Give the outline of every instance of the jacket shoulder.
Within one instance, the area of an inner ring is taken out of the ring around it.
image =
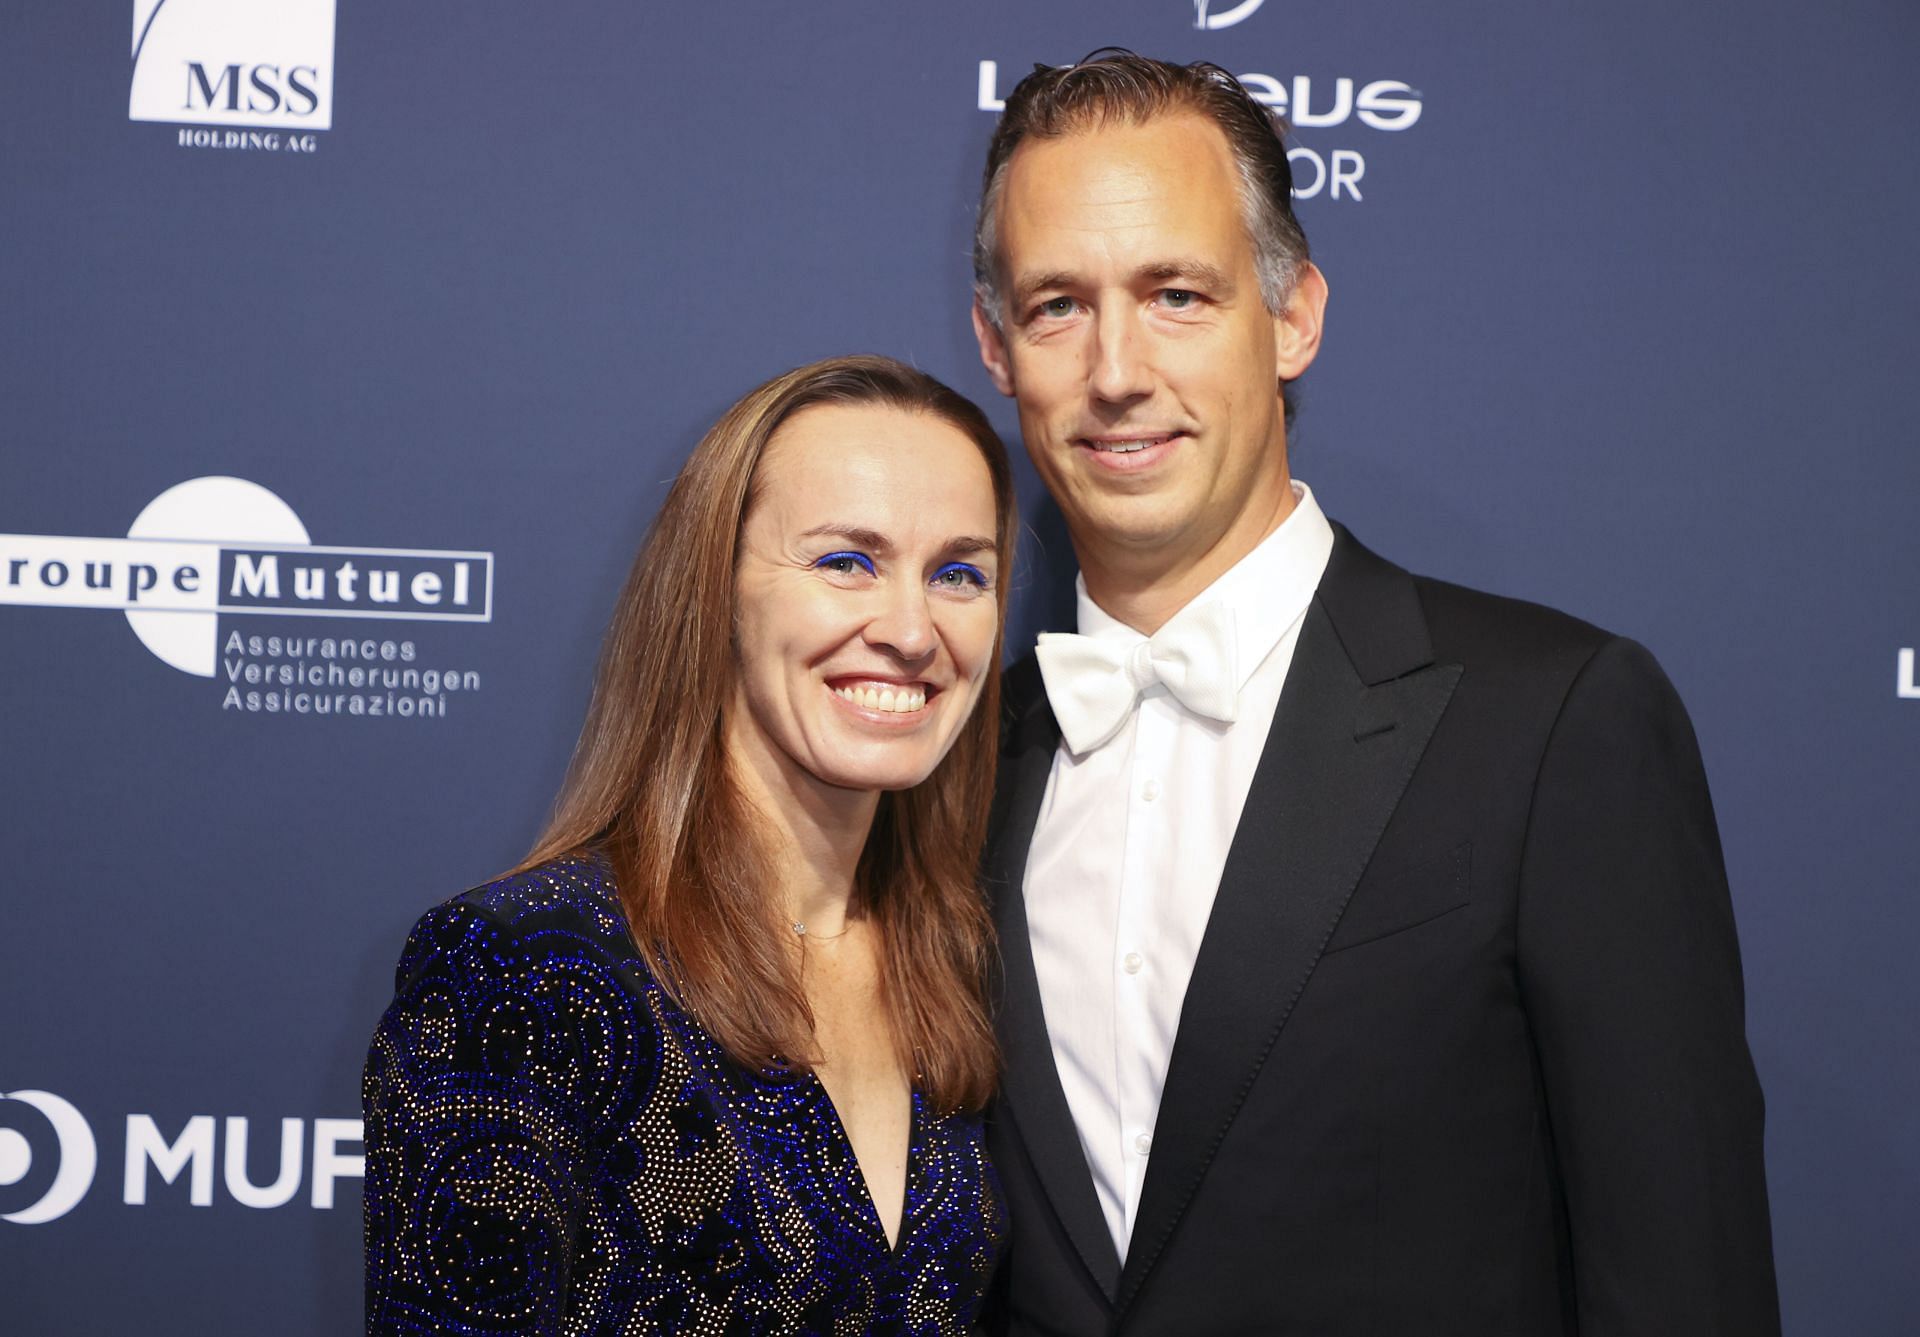
[[[1414,580],[1430,629],[1436,661],[1462,663],[1480,692],[1504,702],[1507,710],[1529,714],[1550,724],[1574,709],[1599,709],[1623,734],[1651,727],[1677,738],[1684,733],[1687,749],[1695,748],[1684,704],[1656,657],[1642,644],[1550,607],[1416,576]]]
[[[1608,643],[1618,639],[1613,633],[1565,612],[1536,603],[1482,591],[1427,577],[1413,576],[1413,582],[1432,637],[1437,658],[1468,663],[1503,663],[1516,667],[1556,668],[1574,673]]]
[[[657,1069],[660,1031],[656,988],[626,934],[606,875],[585,860],[563,859],[508,875],[444,901],[426,912],[412,929],[396,970],[394,995],[375,1031],[362,1079],[371,1148],[435,1140],[473,1102],[484,1102],[487,1127],[508,1142],[538,1144],[514,1160],[519,1171],[543,1157],[560,1158],[565,1179],[593,1129],[625,1126]],[[401,1172],[390,1160],[376,1177],[371,1156],[369,1182]],[[388,1188],[386,1213],[399,1211]]]
[[[400,982],[408,979],[430,956],[479,952],[492,957],[512,956],[523,961],[585,952],[603,959],[639,958],[626,928],[611,870],[600,856],[585,854],[557,859],[500,877],[451,897],[424,913],[413,928],[396,973]]]
[[[447,905],[463,905],[509,927],[531,918],[574,914],[598,924],[607,911],[617,915],[618,895],[612,871],[602,855],[583,853],[554,859],[475,886],[448,900]]]

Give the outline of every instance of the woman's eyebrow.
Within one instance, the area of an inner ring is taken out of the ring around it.
[[[861,548],[877,552],[890,552],[893,546],[888,539],[877,531],[858,526],[839,523],[828,523],[805,530],[800,537],[838,537]]]
[[[875,530],[855,525],[832,522],[810,528],[802,533],[801,538],[820,537],[838,538],[862,549],[882,554],[891,554],[895,547],[886,536]],[[973,535],[954,537],[943,545],[941,551],[950,555],[963,556],[986,552],[996,552],[999,546],[993,538]]]
[[[997,551],[998,546],[994,539],[976,536],[965,536],[950,540],[942,551],[956,555],[969,555],[985,552]]]

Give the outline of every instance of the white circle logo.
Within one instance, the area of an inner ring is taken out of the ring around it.
[[[76,1205],[91,1186],[97,1163],[97,1148],[91,1128],[77,1108],[58,1096],[40,1090],[21,1090],[0,1094],[0,1100],[14,1100],[38,1110],[50,1123],[58,1139],[60,1158],[52,1184],[37,1202],[0,1218],[22,1225],[46,1223],[64,1215]],[[0,1130],[0,1186],[19,1182],[31,1167],[32,1151],[27,1139],[13,1129]]]
[[[1210,12],[1211,0],[1194,0],[1196,15],[1195,28],[1209,30],[1216,30],[1234,26],[1248,18],[1261,7],[1263,0],[1244,0],[1240,3],[1218,13]]]
[[[266,542],[293,545],[310,544],[309,534],[295,512],[273,492],[247,480],[224,476],[204,476],[172,486],[151,501],[129,527],[128,539],[191,542]],[[213,613],[127,610],[126,619],[147,649],[172,667],[202,677],[215,677],[218,646],[217,615]]]

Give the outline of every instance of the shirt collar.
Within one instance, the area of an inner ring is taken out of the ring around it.
[[[1242,687],[1307,609],[1333,550],[1333,530],[1306,483],[1293,479],[1294,509],[1270,534],[1172,617],[1167,625],[1174,625],[1204,603],[1225,602],[1233,614],[1237,648],[1237,687]],[[1083,635],[1118,639],[1127,643],[1149,639],[1105,612],[1088,596],[1083,577],[1076,576],[1078,632]]]

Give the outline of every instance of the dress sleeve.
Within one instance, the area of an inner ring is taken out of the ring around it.
[[[608,1034],[605,972],[575,936],[509,923],[470,903],[453,901],[427,913],[411,933],[396,974],[396,994],[373,1038],[364,1073],[366,1324],[368,1333],[548,1334],[559,1330],[580,1238],[596,1130],[609,1113],[607,1058],[594,1038]]]
[[[1521,981],[1543,1075],[1552,1137],[1566,1193],[1579,1332],[1599,1337],[1686,1333],[1693,1337],[1762,1337],[1779,1332],[1762,1149],[1763,1102],[1744,1034],[1742,974],[1732,909],[1707,783],[1693,731],[1678,697],[1650,654],[1629,640],[1604,645],[1580,673],[1563,704],[1538,775],[1523,865],[1519,931]]]

